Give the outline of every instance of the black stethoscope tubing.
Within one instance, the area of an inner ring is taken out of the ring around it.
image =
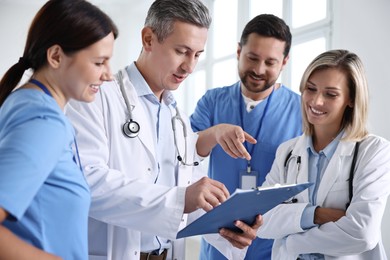
[[[354,154],[353,152],[353,157],[349,174],[348,184],[349,192],[349,201],[346,205],[346,208],[348,208],[352,199],[353,193],[353,182],[354,172],[356,164],[358,152],[360,144],[360,141],[355,143]],[[287,181],[287,177],[288,167],[291,160],[295,158],[296,159],[297,167],[297,173],[295,183],[297,183],[298,176],[300,171],[301,160],[301,156],[295,156],[297,155],[292,156],[292,149],[287,155],[284,164],[284,180],[285,184]],[[289,201],[285,203],[295,203],[299,201],[294,197]]]
[[[181,117],[178,109],[176,106],[176,116],[172,116],[172,126],[174,134],[174,144],[178,155],[177,158],[180,163],[186,166],[198,166],[199,162],[195,161],[192,163],[187,163],[187,158],[186,160],[187,152],[186,154],[187,148],[187,129],[184,121]],[[124,99],[126,107],[128,111],[129,116],[127,120],[123,125],[122,129],[125,136],[130,138],[134,138],[138,136],[140,129],[140,125],[133,119],[132,112],[132,107],[125,92],[123,81],[123,76],[122,71],[119,71],[117,75],[116,79],[119,85],[121,93]],[[176,131],[175,120],[179,121],[183,128],[183,133],[185,141],[185,148],[184,159],[180,154],[178,147],[176,135]]]

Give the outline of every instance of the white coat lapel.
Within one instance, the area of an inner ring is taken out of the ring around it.
[[[180,156],[183,156],[183,159],[186,160],[185,155],[187,152],[187,160],[189,158],[193,159],[194,155],[191,148],[196,144],[191,143],[192,141],[190,137],[190,133],[186,132],[187,140],[188,144],[187,151],[185,151],[185,138],[184,127],[182,127],[178,120],[175,120],[171,123],[175,124],[175,130],[173,134],[176,136],[176,144],[177,148],[180,152]],[[177,178],[177,186],[188,186],[190,183],[191,185],[193,166],[186,166],[179,162]],[[183,214],[181,222],[179,226],[179,231],[187,225],[188,214]],[[171,106],[169,106],[171,114],[171,119],[178,115],[177,114],[176,110]],[[187,123],[185,128],[189,131]],[[185,124],[188,121],[183,119]],[[179,252],[175,252],[176,255]],[[175,155],[178,156],[178,154]],[[183,242],[178,242],[181,243]]]
[[[143,107],[139,101],[138,95],[132,83],[131,83],[126,70],[123,70],[123,78],[125,89],[132,111],[133,120],[137,121],[140,126],[140,130],[139,135],[135,138],[139,138],[145,147],[151,154],[151,158],[155,158],[155,150],[153,134],[152,127]]]
[[[308,182],[308,153],[306,147],[306,139],[305,135],[302,135],[297,141],[294,147],[294,149],[292,153],[292,156],[301,157],[301,163],[300,167],[301,167],[299,171],[298,176],[296,176],[296,183],[303,183]],[[297,195],[298,201],[308,201],[309,193],[308,194],[308,189],[307,189]]]
[[[188,140],[185,140],[184,135],[185,137],[184,128],[178,120],[174,120],[175,128],[176,129],[174,133],[176,137],[176,144],[181,156],[187,163],[192,163],[194,156],[194,151],[193,147],[196,145],[193,142],[193,138],[191,138],[191,131],[188,120],[186,120],[183,116],[182,119],[186,125],[185,127],[187,131],[186,135]],[[189,182],[191,181],[193,168],[195,166],[186,166],[179,162],[177,182],[177,186],[188,186]],[[169,106],[171,113],[172,118],[177,116],[176,109],[171,106]],[[180,154],[176,154],[177,157]],[[187,145],[185,143],[187,141]]]
[[[340,175],[342,174],[346,176],[349,175],[350,167],[350,162],[352,162],[353,151],[354,147],[354,142],[346,142],[340,141],[337,148],[328,165],[323,175],[317,194],[317,200],[316,205],[323,205],[324,201],[326,198],[334,183],[338,180]]]

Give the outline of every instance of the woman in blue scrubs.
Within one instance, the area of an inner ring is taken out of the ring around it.
[[[108,60],[112,57],[113,44],[118,32],[116,27],[110,18],[95,6],[84,0],[51,0],[46,3],[35,16],[30,28],[22,58],[5,73],[0,84],[0,259],[87,259],[87,222],[90,199],[89,189],[82,172],[78,158],[77,146],[73,128],[63,113],[64,107],[70,98],[87,102],[93,101],[101,83],[112,79]],[[32,75],[29,81],[16,88],[26,69],[31,69]]]

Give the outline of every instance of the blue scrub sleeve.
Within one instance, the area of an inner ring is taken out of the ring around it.
[[[3,122],[0,136],[0,206],[17,219],[21,218],[37,192],[57,163],[66,144],[65,141],[66,129],[64,119],[60,109],[46,104],[38,106],[36,104],[31,106],[17,107],[10,111],[5,118],[7,122]]]
[[[194,132],[205,130],[213,125],[212,122],[213,115],[212,115],[214,104],[213,105],[213,100],[211,96],[211,92],[207,91],[203,97],[199,100],[195,109],[194,113],[190,116],[191,126]]]

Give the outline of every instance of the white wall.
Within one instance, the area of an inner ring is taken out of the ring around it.
[[[377,0],[373,1],[361,0],[333,0],[334,7],[334,37],[333,48],[343,48],[355,52],[363,60],[367,74],[370,93],[370,98],[369,127],[371,132],[375,134],[380,135],[390,140],[390,125],[387,113],[390,111],[390,93],[389,82],[390,64],[389,66],[390,56],[389,46],[390,38],[389,28],[390,22],[390,1],[386,0]],[[382,234],[387,254],[390,258],[390,202],[389,202],[383,219],[382,228]]]
[[[389,31],[390,19],[389,13],[390,9],[390,1],[386,0],[377,0],[373,1],[359,0],[346,0],[340,1],[334,0],[335,9],[334,34],[333,48],[344,48],[352,51],[359,55],[364,62],[369,83],[370,95],[370,104],[369,125],[372,132],[390,139],[390,125],[384,119],[384,111],[389,111],[390,107],[389,96],[385,95],[390,93],[390,89],[387,87],[390,65],[389,66],[390,54],[389,47],[390,35]]]
[[[111,64],[114,72],[121,68],[128,65],[137,59],[141,50],[141,33],[146,15],[147,10],[153,1],[151,0],[145,0],[139,1],[135,0],[119,0],[117,5],[111,3],[113,1],[95,0],[90,1],[95,3],[102,9],[114,20],[119,30],[119,36],[115,43],[113,56]]]

